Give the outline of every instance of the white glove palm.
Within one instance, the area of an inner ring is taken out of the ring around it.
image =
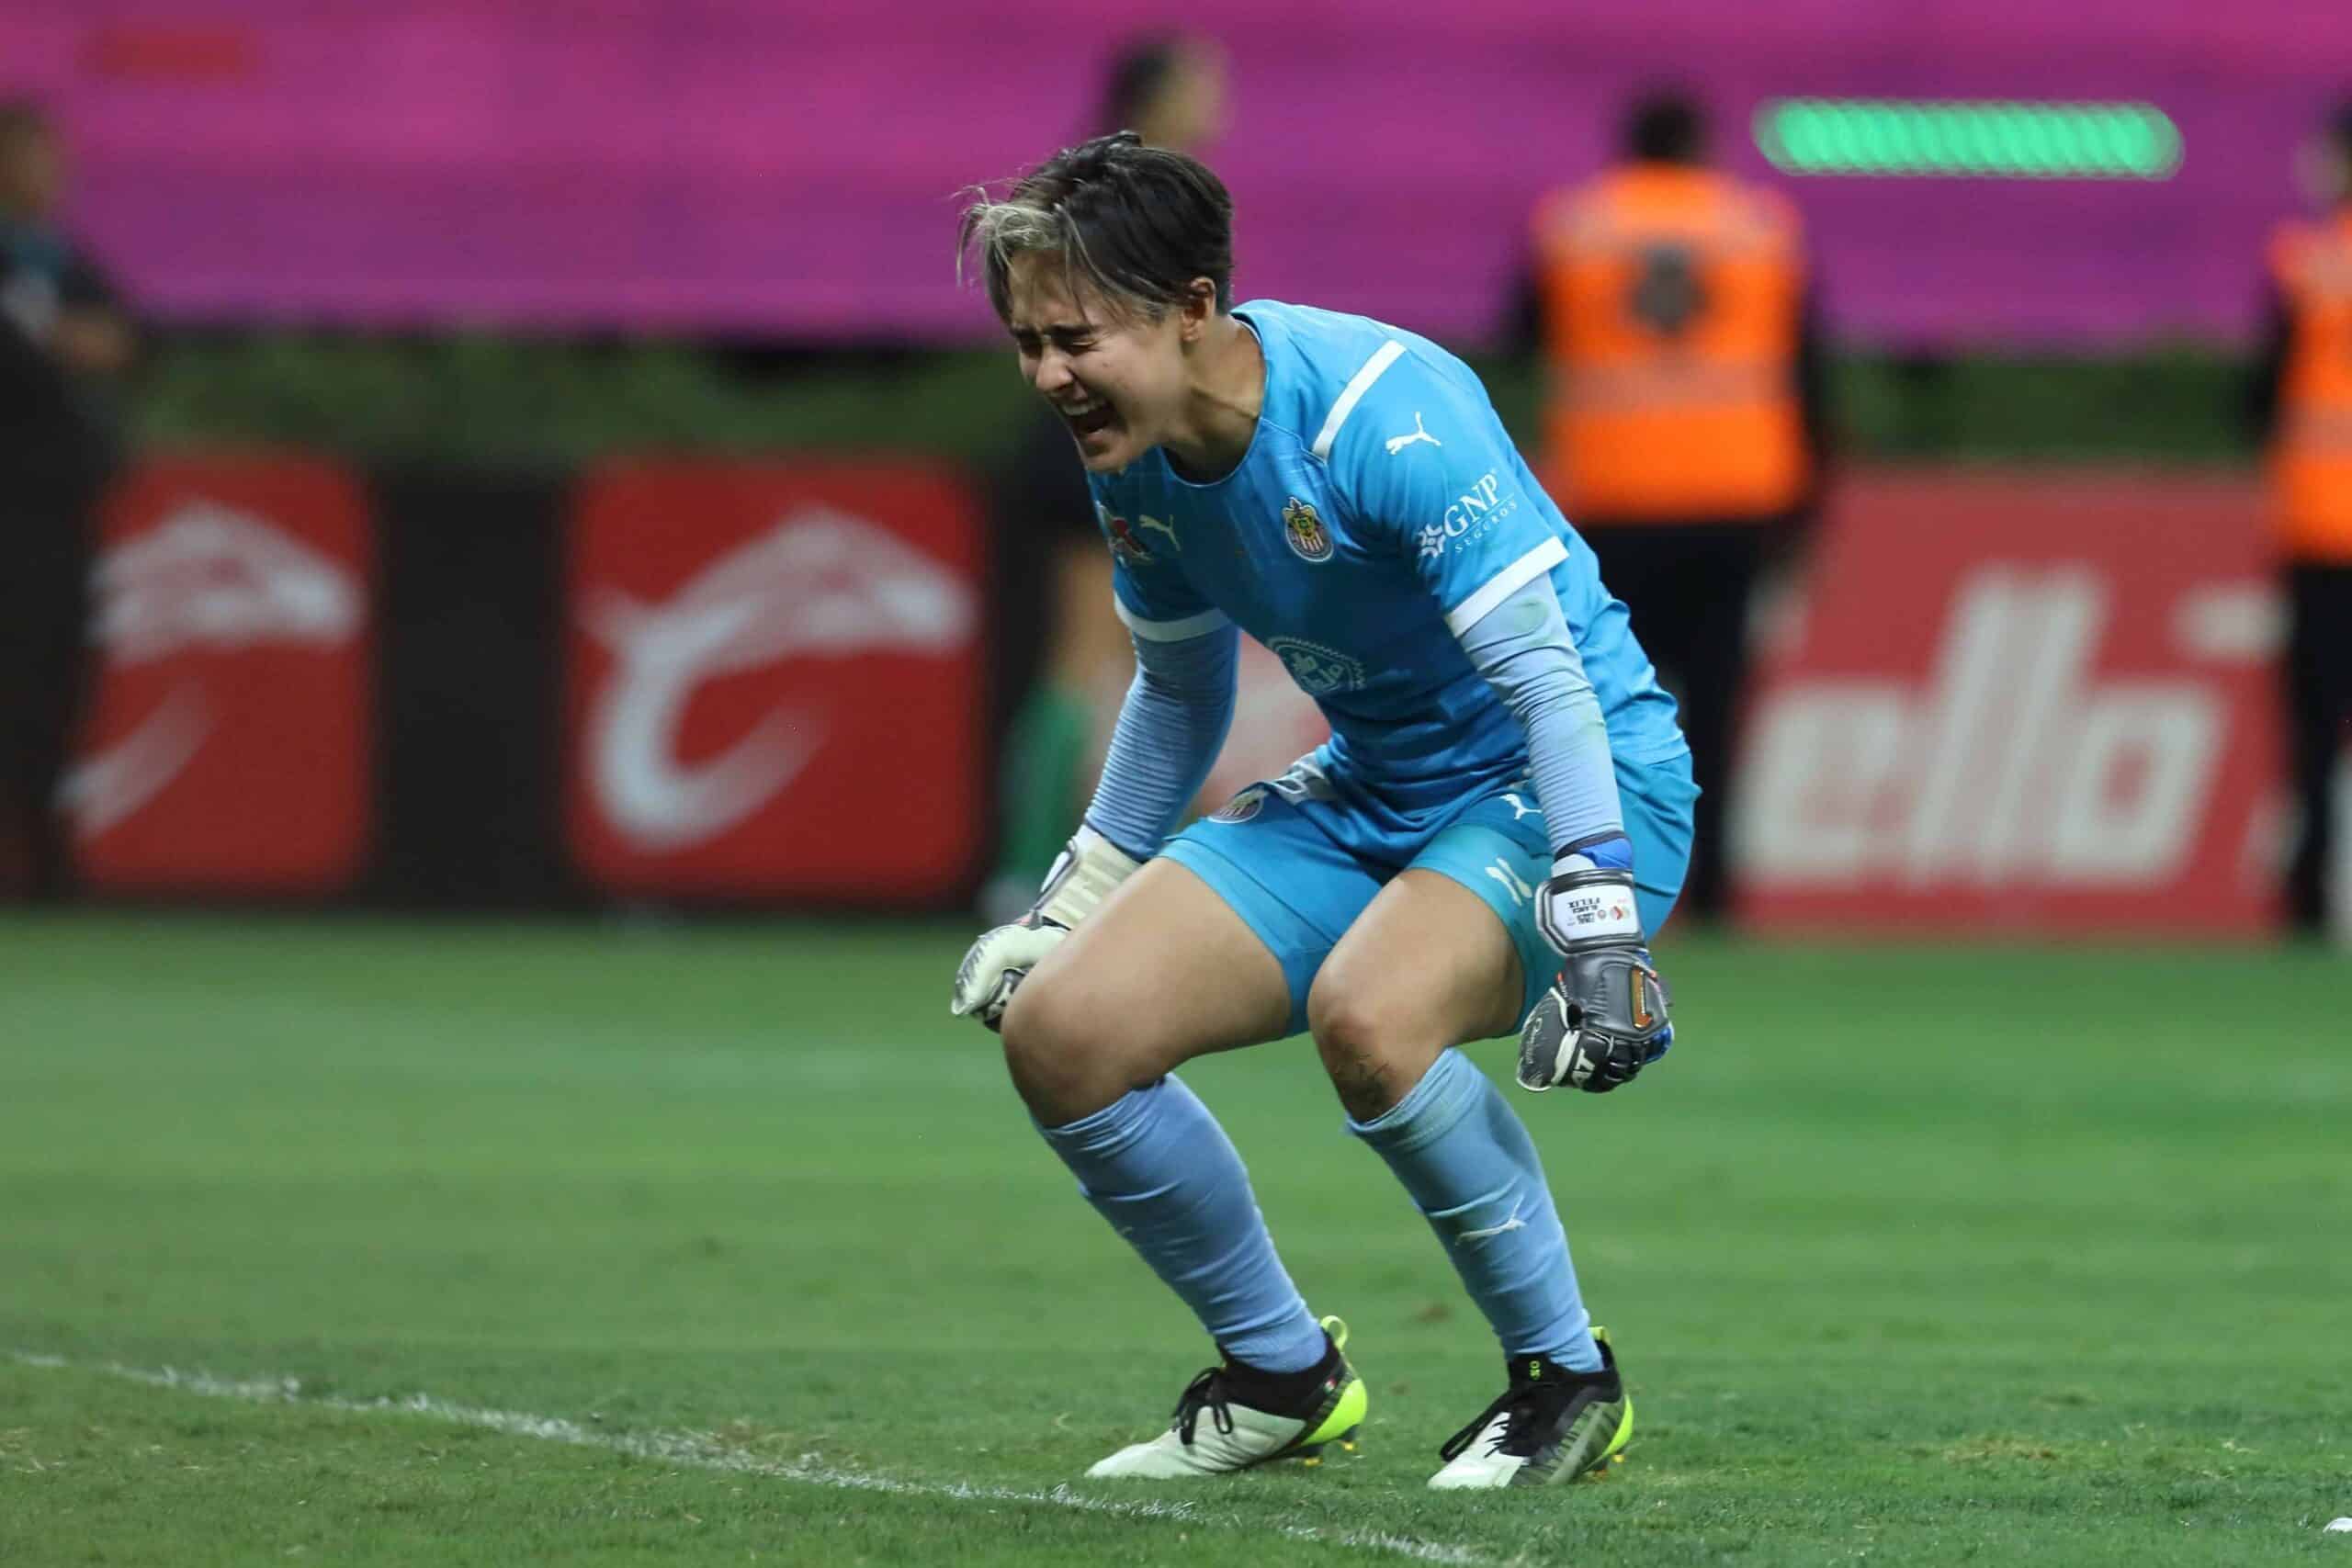
[[[983,932],[967,952],[955,977],[951,1003],[952,1016],[975,1016],[990,1030],[999,1029],[1016,988],[1040,961],[1140,864],[1091,828],[1081,827],[1050,869],[1035,907],[1021,920]]]
[[[957,969],[950,1010],[956,1016],[975,1016],[991,1031],[1001,1028],[1002,1018],[1020,982],[1069,933],[1066,927],[1041,919],[1034,911],[1022,921],[998,927],[982,934],[972,945]]]

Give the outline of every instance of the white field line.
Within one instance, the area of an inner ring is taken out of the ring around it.
[[[1062,1483],[1046,1492],[987,1484],[909,1480],[828,1465],[813,1453],[787,1462],[766,1459],[707,1435],[685,1432],[606,1433],[562,1418],[455,1404],[423,1393],[363,1400],[305,1394],[293,1378],[235,1380],[174,1369],[74,1362],[51,1355],[16,1350],[10,1359],[27,1367],[87,1371],[195,1394],[254,1404],[293,1404],[355,1414],[406,1414],[513,1436],[598,1450],[677,1465],[854,1491],[977,1502],[1035,1505],[1136,1519],[1174,1520],[1195,1526],[1254,1532],[1266,1528],[1239,1517],[1202,1508],[1190,1499],[1128,1501],[1080,1495]],[[1471,1548],[1368,1529],[1326,1529],[1288,1524],[1275,1528],[1285,1538],[1401,1555],[1418,1562],[1475,1567],[1491,1561]]]

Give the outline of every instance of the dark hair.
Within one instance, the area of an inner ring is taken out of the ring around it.
[[[1133,310],[1153,318],[1190,299],[1193,279],[1211,279],[1219,312],[1231,309],[1232,199],[1219,178],[1199,161],[1180,152],[1145,146],[1135,133],[1121,130],[1063,150],[1016,182],[1003,201],[991,200],[984,187],[973,187],[958,230],[958,264],[978,248],[991,304],[1001,320],[1007,316],[1010,262],[1015,254],[1037,252],[1058,254],[1074,282],[1082,279],[1116,309]]]
[[[1706,131],[1704,113],[1691,96],[1678,88],[1657,89],[1641,96],[1627,113],[1623,132],[1624,152],[1634,159],[1651,162],[1696,163],[1703,152]]]
[[[1114,56],[1109,71],[1098,126],[1103,133],[1133,129],[1182,66],[1185,52],[1184,41],[1177,35],[1151,35],[1132,41]]]

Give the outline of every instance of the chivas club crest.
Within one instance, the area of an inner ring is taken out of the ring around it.
[[[1311,562],[1321,562],[1332,557],[1335,547],[1329,533],[1312,503],[1295,497],[1289,498],[1283,510],[1282,516],[1289,546],[1296,555]]]
[[[1110,550],[1120,563],[1130,568],[1152,564],[1154,558],[1138,536],[1133,525],[1125,518],[1103,511],[1100,513]]]

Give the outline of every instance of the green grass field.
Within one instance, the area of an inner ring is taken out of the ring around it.
[[[1155,1490],[1080,1481],[1091,1460],[1153,1427],[1208,1349],[1188,1319],[1077,1197],[1004,1084],[992,1037],[944,1015],[960,928],[871,923],[617,929],[82,915],[0,920],[0,1563],[681,1563],[1720,1562],[2245,1563],[2352,1559],[2352,1539],[2320,1532],[2352,1493],[2352,965],[2308,953],[1666,944],[1684,1043],[1629,1093],[1519,1100],[1549,1160],[1589,1299],[1618,1341],[1640,1415],[1632,1457],[1604,1481],[1531,1495],[1430,1495],[1435,1445],[1497,1392],[1498,1361],[1424,1226],[1341,1119],[1303,1042],[1202,1063],[1187,1074],[1243,1148],[1283,1255],[1317,1309],[1347,1315],[1374,1400],[1360,1452],[1317,1467]]]

